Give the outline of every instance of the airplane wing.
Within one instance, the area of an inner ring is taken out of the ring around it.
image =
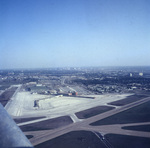
[[[33,147],[29,141],[26,137],[21,130],[14,121],[9,115],[2,105],[1,104],[0,102],[0,147],[3,148],[8,148],[6,147],[13,148],[21,148],[26,147],[33,148]]]

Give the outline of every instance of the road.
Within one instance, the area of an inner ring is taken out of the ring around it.
[[[34,145],[36,145],[49,140],[57,137],[72,131],[80,130],[93,131],[101,132],[105,134],[111,133],[116,134],[120,134],[136,136],[146,137],[150,138],[150,133],[148,132],[141,132],[137,131],[125,130],[121,129],[122,126],[130,125],[128,124],[116,124],[112,125],[94,126],[90,126],[89,124],[108,117],[118,113],[129,109],[133,107],[144,103],[148,101],[150,101],[150,97],[148,97],[141,100],[123,106],[101,114],[88,118],[89,119],[79,120],[79,121],[74,123],[67,126],[66,126],[52,130],[40,131],[35,131],[25,132],[26,135],[33,135],[34,137],[30,139],[31,143]],[[149,122],[147,123],[140,123],[140,125],[149,124]],[[135,124],[133,125],[139,125],[137,124],[139,123]]]

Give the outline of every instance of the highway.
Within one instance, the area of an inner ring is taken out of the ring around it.
[[[95,126],[90,126],[89,124],[108,117],[123,111],[127,110],[131,108],[139,105],[144,103],[148,101],[150,101],[150,97],[148,97],[141,100],[125,105],[119,108],[114,109],[98,115],[91,117],[87,119],[81,120],[75,120],[78,121],[74,123],[63,127],[51,130],[41,131],[35,131],[25,132],[26,135],[33,135],[34,137],[30,139],[31,143],[34,145],[36,145],[49,140],[57,137],[72,131],[82,130],[91,131],[95,131],[106,134],[110,133],[117,134],[130,135],[137,136],[146,137],[150,138],[150,133],[148,132],[141,132],[137,131],[125,130],[121,129],[122,126],[131,125],[133,124],[115,124],[111,125]],[[137,123],[133,125],[139,125],[149,124],[149,122],[147,123]],[[74,115],[72,116],[71,114],[72,118]]]

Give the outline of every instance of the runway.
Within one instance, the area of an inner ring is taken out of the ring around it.
[[[52,130],[35,131],[25,132],[26,135],[33,135],[34,137],[30,139],[30,140],[33,145],[37,145],[44,142],[62,135],[72,131],[81,130],[92,131],[96,131],[106,134],[110,133],[115,134],[130,135],[135,136],[146,137],[150,138],[150,133],[148,132],[134,131],[121,129],[121,127],[129,125],[141,125],[150,124],[150,122],[139,123],[131,124],[115,124],[111,125],[95,126],[88,125],[90,124],[97,121],[111,116],[118,113],[122,112],[131,108],[137,106],[146,102],[150,101],[150,97],[148,97],[141,100],[123,106],[119,108],[114,109],[98,115],[91,117],[87,119],[80,120],[76,120],[76,122],[72,124],[59,128]],[[71,114],[72,118],[76,115],[73,115],[73,117]]]

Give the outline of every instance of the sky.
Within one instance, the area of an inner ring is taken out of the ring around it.
[[[40,68],[63,67],[106,66],[150,66],[150,0],[0,0],[0,69],[19,68]]]

